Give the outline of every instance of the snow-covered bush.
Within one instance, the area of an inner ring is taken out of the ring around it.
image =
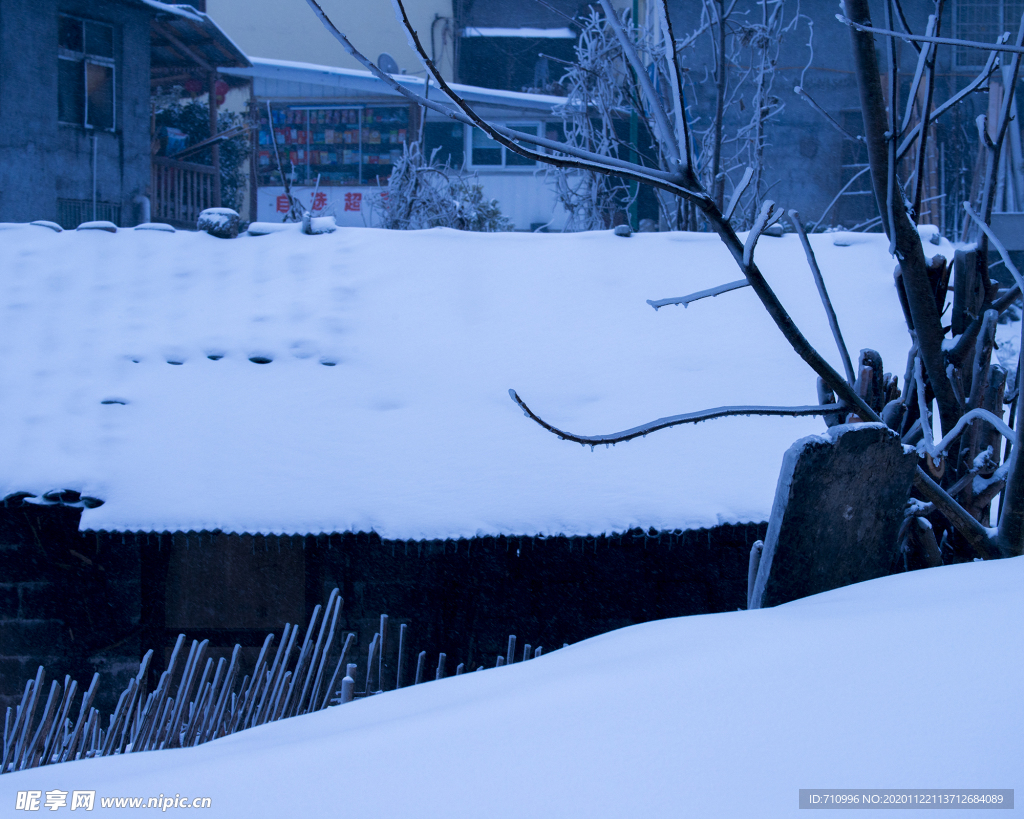
[[[436,163],[433,155],[428,159],[423,156],[421,145],[418,141],[405,146],[402,156],[395,163],[386,188],[370,199],[370,206],[378,224],[387,229],[408,230],[441,227],[480,232],[496,232],[513,230],[511,221],[502,214],[498,202],[484,197],[482,187],[476,177],[462,174],[449,166]]]

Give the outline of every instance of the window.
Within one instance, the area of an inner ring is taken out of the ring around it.
[[[270,121],[262,110],[258,142],[259,185],[281,186],[280,172],[284,173],[292,184],[330,186],[387,183],[394,164],[402,155],[409,131],[409,106],[283,106],[279,105],[272,108]]]
[[[537,161],[523,157],[508,149],[489,137],[481,130],[477,128],[470,128],[469,144],[470,150],[470,166],[475,167],[535,167]],[[507,128],[536,136],[542,132],[540,123],[532,123],[501,123]],[[534,148],[528,145],[524,147]]]
[[[114,35],[112,26],[105,24],[59,14],[58,51],[58,121],[111,131],[115,129],[115,98]]]
[[[957,0],[954,9],[954,36],[959,39],[992,43],[1005,31],[1011,31],[1011,36],[1015,35],[1020,25],[1022,12],[1024,14],[1024,0]],[[982,66],[988,57],[988,52],[972,48],[957,48],[956,61],[958,66]]]

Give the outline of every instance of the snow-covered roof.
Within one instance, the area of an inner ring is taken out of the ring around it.
[[[299,84],[321,86],[378,97],[393,97],[397,100],[405,100],[403,96],[368,71],[265,58],[249,57],[253,67],[247,68],[222,67],[218,69],[222,74],[266,80],[276,80]],[[567,102],[564,97],[493,89],[453,83],[450,87],[467,101],[473,103],[482,103],[550,114],[554,108]],[[426,82],[424,78],[408,75],[392,75],[398,83],[420,94],[424,93]],[[439,99],[444,96],[433,81],[428,92],[432,99]]]
[[[575,39],[577,35],[569,27],[555,28],[505,28],[483,27],[467,27],[462,30],[462,37],[514,38],[543,39]]]
[[[148,7],[156,11],[198,22],[202,20],[201,13],[192,6],[187,4],[173,4],[161,2],[158,0],[135,0],[140,4]]]
[[[768,518],[783,452],[794,440],[825,429],[818,418],[729,418],[672,429],[596,452],[558,439],[526,418],[507,393],[511,387],[548,422],[577,433],[609,433],[668,415],[725,404],[815,404],[815,377],[790,349],[748,288],[656,313],[645,300],[684,295],[738,278],[736,267],[716,237],[706,234],[473,234],[440,229],[420,232],[346,229],[315,237],[288,231],[223,241],[202,233],[141,230],[54,232],[44,227],[22,226],[0,231],[0,493],[70,488],[106,502],[82,513],[85,529],[306,533],[373,530],[388,538],[444,538],[494,534],[589,534],[645,527],[685,529]],[[886,240],[878,235],[827,234],[811,237],[851,350],[875,347],[890,371],[903,374],[909,342],[894,289]],[[800,245],[790,236],[761,239],[756,253],[786,307],[821,351],[841,369]]]

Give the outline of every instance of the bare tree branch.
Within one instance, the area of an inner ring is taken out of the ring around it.
[[[727,220],[731,219],[734,211],[750,182],[753,177],[753,166],[747,166],[740,181],[734,190],[723,216]]]
[[[714,297],[723,293],[749,286],[749,282],[745,278],[693,293],[683,297],[669,298],[658,300],[646,300],[656,311],[662,307],[681,304],[685,307],[692,302],[710,297]]]
[[[743,257],[743,265],[748,268],[753,262],[753,257],[757,242],[765,230],[780,219],[782,215],[782,208],[776,208],[775,202],[767,199],[761,206],[760,210],[744,244]]]
[[[771,406],[726,406],[666,417],[621,432],[608,435],[582,436],[562,430],[549,424],[534,413],[523,401],[514,390],[510,389],[509,394],[513,401],[523,409],[524,413],[542,427],[562,439],[586,445],[609,445],[645,436],[650,433],[670,427],[688,423],[696,423],[721,417],[741,415],[794,416],[814,416],[832,413],[848,408],[844,405],[838,404],[789,407]]]
[[[1016,446],[1017,440],[1016,433],[998,416],[988,410],[981,408],[975,408],[964,414],[958,421],[954,428],[937,443],[930,445],[922,441],[918,448],[919,452],[924,451],[933,457],[937,457],[946,453],[951,445],[971,422],[976,419],[986,422],[1005,438]]]
[[[863,142],[862,138],[851,134],[845,129],[823,108],[804,90],[800,85],[794,87],[794,92],[803,99],[816,111],[820,114],[846,139],[857,142]]]
[[[679,65],[678,54],[672,29],[668,6],[668,0],[662,0],[658,5],[658,11],[665,37],[667,53],[666,58],[669,75],[669,79],[673,94],[673,105],[676,122],[677,139],[681,161],[689,168],[693,168],[694,164],[691,152],[692,148],[689,127],[685,105],[685,97],[682,81],[682,73]]]
[[[836,19],[845,24],[861,32],[885,36],[907,41],[923,42],[1018,54],[1024,54],[1024,47],[1017,45],[1007,45],[1001,42],[991,43],[933,36],[905,34],[888,29],[882,29],[856,22],[840,14],[836,14]]]
[[[821,272],[797,211],[792,209],[788,211],[789,219],[800,239],[831,329],[835,341],[846,371],[848,382],[852,385],[857,381],[850,356],[842,335],[839,323],[825,285]]]
[[[675,131],[670,124],[660,98],[654,88],[647,71],[621,24],[617,13],[608,0],[600,0],[600,4],[613,31],[619,40],[626,58],[633,70],[644,96],[647,108],[657,123],[659,131],[664,135],[665,146],[670,159],[682,164],[684,161]]]
[[[989,56],[985,66],[976,78],[964,88],[932,111],[928,118],[928,125],[932,124],[947,111],[972,93],[979,90],[988,80],[997,67],[997,53],[993,51]],[[913,127],[901,143],[897,152],[897,158],[901,160],[923,129],[923,120]],[[1006,35],[1002,35],[1001,40],[1006,39]]]

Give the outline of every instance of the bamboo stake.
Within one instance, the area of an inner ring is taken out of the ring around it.
[[[271,670],[271,678],[264,693],[265,707],[263,700],[258,713],[256,724],[263,724],[267,722],[273,710],[273,706],[277,701],[278,694],[283,683],[285,670],[288,664],[298,631],[298,624],[290,628],[287,641],[282,635],[282,641],[274,665]]]
[[[309,660],[308,669],[299,698],[296,702],[290,715],[294,715],[298,713],[304,713],[302,709],[311,686],[314,682],[314,674],[318,677],[323,665],[322,661],[318,663],[319,659],[328,618],[332,613],[335,601],[339,594],[339,588],[334,588],[331,593],[327,604],[324,610],[324,614],[313,650]],[[333,634],[333,625],[330,633]]]
[[[404,657],[405,638],[407,629],[407,624],[401,624],[400,629],[398,654],[396,676],[396,689],[401,688],[401,680]]]
[[[179,687],[176,699],[178,701],[169,726],[167,735],[161,747],[174,747],[181,742],[180,728],[184,715],[185,709],[189,702],[189,695],[200,663],[203,659],[210,641],[204,640],[197,645],[193,643],[195,649],[194,658],[186,678],[182,682]],[[209,670],[209,664],[205,669]]]
[[[60,697],[61,686],[55,679],[52,683],[39,725],[24,753],[21,768],[26,769],[36,767],[38,763],[35,752],[41,740],[45,738],[49,731],[51,722]]]
[[[54,747],[61,732],[61,727],[65,725],[68,711],[72,705],[77,689],[77,683],[65,674],[64,694],[51,727],[44,744],[40,765],[50,764]]]
[[[312,633],[321,609],[321,605],[316,605],[306,632],[290,685],[283,703],[282,717],[293,716],[293,694],[303,673],[307,668],[307,663],[311,671],[311,662],[314,645],[311,641]],[[321,631],[326,620],[326,616],[321,623]]]
[[[383,671],[385,667],[384,659],[386,650],[386,645],[388,618],[388,614],[380,614],[380,632],[381,637],[378,651],[377,688],[379,693],[383,691]]]
[[[217,738],[225,716],[225,708],[229,700],[229,696],[234,696],[232,690],[238,666],[238,659],[241,648],[237,643],[233,649],[228,669],[214,713],[214,718],[206,730],[205,741]]]
[[[375,653],[379,649],[380,633],[375,633],[368,650],[368,656],[366,678],[363,696],[368,696],[374,693],[371,688],[371,679],[374,662]]]
[[[334,686],[341,668],[342,668],[347,653],[350,646],[354,640],[356,635],[350,632],[347,637],[333,675],[325,693],[320,709],[326,708],[334,690]]]
[[[335,603],[330,629],[321,653],[313,688],[310,694],[308,704],[305,713],[309,713],[317,709],[316,705],[319,700],[319,693],[321,689],[330,647],[333,642],[337,621],[343,601],[339,595]]]
[[[288,685],[292,677],[293,671],[286,671],[282,679],[282,683],[278,690],[278,694],[274,700],[268,721],[269,722],[275,721],[280,718],[280,713],[283,709],[284,701],[284,692]]]
[[[200,743],[208,730],[211,719],[215,714],[215,708],[223,702],[221,685],[227,680],[224,670],[228,662],[222,656],[218,661],[209,699],[202,711],[196,735]]]
[[[89,687],[84,695],[78,718],[70,739],[66,747],[62,751],[58,761],[62,762],[74,759],[74,754],[76,750],[76,746],[83,737],[87,714],[90,714],[91,705],[99,685],[99,673],[94,673]]]
[[[35,709],[41,687],[45,678],[45,671],[43,666],[39,666],[31,692],[25,716],[14,752],[14,770],[19,770],[20,766],[30,734]]]
[[[185,638],[184,634],[179,633],[166,670],[162,673],[152,700],[147,706],[147,710],[143,715],[138,733],[133,743],[133,752],[149,749],[151,742],[151,737],[155,734],[154,725],[164,702]]]
[[[101,750],[101,756],[109,755],[113,750],[112,746],[125,715],[126,708],[129,698],[134,694],[135,682],[133,677],[126,689],[121,692],[115,710],[111,716],[110,721],[106,735],[106,740]]]
[[[440,653],[438,663],[435,674],[435,681],[443,678],[445,670],[446,654],[444,653]]]
[[[275,636],[271,633],[266,637],[255,667],[249,686],[245,693],[246,701],[244,710],[239,705],[239,716],[242,729],[249,726],[256,700],[262,680],[262,667],[269,649],[273,642]],[[232,730],[238,730],[237,726]]]
[[[22,724],[27,717],[29,701],[35,684],[33,679],[26,682],[20,705],[18,706],[17,715],[13,729],[10,733],[9,740],[5,731],[5,747],[4,754],[0,768],[0,774],[5,773],[15,754],[17,742],[16,737],[21,731]]]
[[[426,651],[421,651],[418,656],[416,674],[414,684],[417,685],[422,682],[425,668],[426,655]]]

